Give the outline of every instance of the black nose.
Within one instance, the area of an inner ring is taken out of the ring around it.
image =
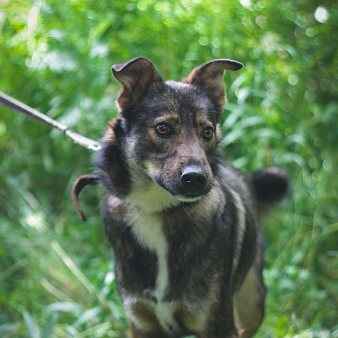
[[[197,191],[205,187],[207,182],[207,175],[205,171],[200,167],[195,165],[191,165],[183,168],[181,176],[181,182],[185,187],[185,188],[193,190],[197,190]]]

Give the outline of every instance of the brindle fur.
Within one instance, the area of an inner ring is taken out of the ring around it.
[[[217,123],[226,100],[223,80],[224,70],[238,70],[243,66],[238,62],[224,59],[211,61],[197,68],[182,82],[164,82],[152,62],[144,58],[136,58],[124,64],[113,66],[113,74],[123,85],[117,100],[120,115],[110,123],[103,141],[103,147],[96,159],[98,180],[106,189],[106,196],[103,203],[105,231],[113,248],[118,290],[126,308],[130,324],[130,337],[181,337],[187,335],[194,335],[201,338],[252,337],[263,319],[265,290],[262,277],[263,255],[262,235],[258,223],[259,210],[284,196],[288,182],[282,171],[276,168],[263,169],[248,177],[232,167],[222,159],[217,149],[221,137]],[[182,182],[183,173],[187,170],[197,170],[203,177],[203,183]],[[160,137],[154,129],[162,122],[171,127],[171,134],[167,137]],[[213,128],[212,140],[203,139],[203,133],[206,128]]]

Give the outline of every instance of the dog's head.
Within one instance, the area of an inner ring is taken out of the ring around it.
[[[194,201],[209,192],[213,184],[213,160],[220,137],[217,124],[226,99],[223,78],[225,69],[234,71],[242,68],[242,64],[235,61],[224,59],[210,61],[194,69],[188,77],[179,82],[169,81],[165,82],[151,61],[143,57],[139,57],[122,64],[114,65],[112,69],[114,76],[123,86],[118,95],[117,102],[119,114],[107,135],[114,135],[125,159],[131,176],[132,185],[150,190],[150,182],[163,189],[178,201]]]

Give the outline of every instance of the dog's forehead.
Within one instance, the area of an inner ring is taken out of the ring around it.
[[[194,102],[199,103],[200,99],[205,96],[193,86],[187,83],[173,81],[171,80],[165,82],[167,92],[169,92],[173,98],[177,100],[182,99],[189,102],[191,101]]]
[[[214,108],[210,100],[200,91],[193,86],[189,84],[180,82],[171,81],[167,81],[164,86],[162,91],[154,93],[151,97],[148,97],[147,104],[148,108],[158,113],[170,113],[168,112],[184,114],[186,112],[193,112],[196,114],[206,114]]]
[[[180,90],[180,89],[184,91],[185,90],[189,90],[191,87],[191,85],[187,83],[172,81],[174,80],[170,80],[165,82],[167,86],[172,87],[174,89]]]

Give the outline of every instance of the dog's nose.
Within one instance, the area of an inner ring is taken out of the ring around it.
[[[204,188],[207,182],[207,175],[205,171],[200,167],[195,165],[191,165],[183,168],[181,176],[181,181],[184,186],[189,189],[193,190],[197,190]]]

